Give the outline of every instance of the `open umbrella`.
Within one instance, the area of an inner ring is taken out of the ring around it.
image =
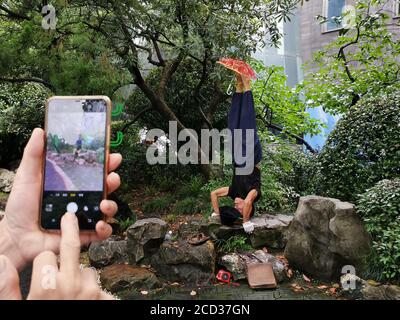
[[[229,69],[234,71],[242,75],[244,75],[252,79],[257,79],[256,75],[254,71],[250,66],[249,64],[244,61],[238,59],[228,58],[223,58],[216,62],[218,63]]]

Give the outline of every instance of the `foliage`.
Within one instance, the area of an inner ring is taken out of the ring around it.
[[[400,178],[390,180],[383,180],[379,182],[360,196],[357,203],[357,208],[366,225],[367,230],[371,233],[373,240],[373,247],[374,253],[372,257],[370,267],[379,278],[378,280],[400,280],[400,182]]]
[[[178,201],[177,201],[172,210],[173,213],[181,215],[186,214],[193,214],[202,212],[205,204],[203,203],[201,198],[197,197],[187,197]]]
[[[205,80],[204,84],[199,90],[198,94],[194,95],[193,91],[202,75],[202,68],[198,64],[194,64],[189,60],[181,63],[172,79],[168,82],[165,96],[165,100],[172,110],[187,127],[195,130],[200,136],[200,130],[204,128],[204,117],[210,118],[211,109],[206,109],[210,99],[213,95],[214,85],[213,80],[209,77]],[[149,102],[144,93],[137,87],[132,93],[126,103],[126,113],[133,117],[138,114],[143,110],[149,107]],[[150,111],[143,113],[137,122],[148,128],[159,128],[168,134],[169,128],[168,123],[163,118],[162,114],[152,109],[148,110]],[[226,118],[229,108],[229,102],[227,94],[223,100],[213,112],[212,126],[218,129],[222,129],[226,127]],[[162,76],[162,70],[158,68],[154,68],[149,73],[146,79],[150,86],[156,87]],[[227,75],[226,79],[220,84],[225,84],[229,78],[228,73],[224,70],[218,70]]]
[[[400,118],[400,111],[399,92],[390,94],[382,94],[378,96],[362,100],[338,121],[336,127],[331,133],[318,159],[320,170],[320,178],[318,182],[322,194],[348,201],[355,200],[357,194],[363,193],[366,189],[371,187],[380,180],[400,177],[400,132],[399,128]]]
[[[215,63],[220,57],[229,56],[246,57],[268,38],[276,45],[282,35],[277,25],[281,21],[288,21],[300,0],[257,0],[183,1],[179,0],[121,1],[57,1],[53,3],[57,10],[57,29],[52,31],[41,29],[42,12],[42,1],[15,1],[4,1],[0,11],[0,36],[2,40],[2,51],[0,57],[1,80],[17,82],[32,81],[44,84],[54,92],[65,94],[102,93],[111,96],[121,85],[136,84],[144,94],[152,111],[158,112],[164,121],[177,121],[179,129],[189,126],[181,119],[182,115],[201,114],[198,102],[188,113],[175,111],[167,100],[170,82],[176,75],[180,65],[186,62],[197,65],[201,75],[189,94],[184,90],[178,93],[182,102],[189,97],[198,98],[208,79],[213,79],[213,93],[203,109],[206,115],[201,115],[203,126],[213,124],[216,107],[226,99],[221,89],[221,73]],[[151,68],[161,68],[161,78],[154,84],[147,82],[146,76]],[[210,175],[210,167],[200,166],[206,176]],[[186,77],[184,73],[178,76]]]
[[[312,63],[308,65],[309,72],[302,87],[310,107],[322,106],[326,111],[333,113],[342,113],[348,111],[361,97],[372,97],[380,93],[389,93],[399,88],[400,82],[400,67],[399,63],[400,51],[400,43],[392,32],[388,29],[387,24],[392,18],[392,13],[388,12],[385,0],[361,0],[356,2],[355,9],[354,25],[350,28],[341,30],[337,39],[332,42],[314,55]],[[346,12],[339,20],[350,19],[350,13]],[[326,18],[322,17],[321,22],[325,22]]]
[[[229,238],[225,240],[223,239],[219,239],[215,240],[215,241],[218,251],[225,253],[238,252],[244,252],[252,250],[251,246],[248,242],[248,238],[244,236],[240,235],[236,235]]]
[[[195,197],[199,195],[204,184],[204,179],[200,176],[193,176],[193,178],[187,182],[181,187],[178,189],[177,194],[178,199],[181,199],[189,197]]]
[[[127,230],[130,226],[134,224],[136,220],[136,217],[131,217],[123,220],[117,220],[117,224],[118,226],[119,232],[123,232]]]
[[[4,165],[13,160],[20,158],[24,147],[31,134],[32,130],[36,127],[42,126],[44,117],[44,102],[48,95],[48,91],[44,89],[41,85],[31,83],[15,85],[5,84],[0,84],[0,138],[1,148],[0,163]]]
[[[161,213],[165,213],[167,210],[171,205],[173,201],[173,197],[171,195],[167,194],[166,195],[159,197],[153,199],[145,202],[142,208],[142,209],[145,214],[149,214],[149,213],[153,214],[155,213],[159,214]]]
[[[306,134],[315,135],[319,133],[322,123],[318,120],[311,118],[310,114],[306,111],[306,106],[296,88],[291,88],[286,84],[287,78],[283,67],[277,66],[271,66],[267,67],[261,62],[254,59],[250,60],[252,66],[257,73],[258,79],[252,85],[252,90],[254,98],[257,115],[260,119],[264,119],[264,121],[259,121],[258,125],[260,136],[276,140],[276,136],[272,136],[267,125],[270,122],[283,128],[282,133],[289,132],[301,136]],[[268,108],[268,113],[266,116],[266,108]]]

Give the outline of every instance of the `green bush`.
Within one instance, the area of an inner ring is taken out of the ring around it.
[[[49,92],[40,85],[32,83],[14,85],[8,84],[0,84],[0,147],[1,151],[0,158],[0,165],[6,165],[13,160],[20,159],[22,155],[23,149],[31,134],[32,130],[36,127],[42,127],[44,122],[44,105]]]
[[[400,177],[400,100],[399,91],[393,94],[382,95],[362,100],[340,119],[328,139],[318,158],[321,170],[319,182],[321,194],[349,201],[354,201],[360,193],[371,187],[380,180]]]
[[[379,182],[360,196],[357,204],[358,212],[365,222],[367,231],[370,232],[373,239],[373,252],[370,262],[370,273],[374,275],[378,280],[400,280],[400,178],[390,180],[383,180]]]
[[[192,179],[187,182],[178,190],[177,195],[178,199],[185,199],[183,198],[198,196],[201,191],[204,184],[204,179],[200,176],[193,176]]]

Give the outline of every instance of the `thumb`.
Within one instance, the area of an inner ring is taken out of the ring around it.
[[[0,300],[21,300],[21,294],[19,286],[19,277],[18,273],[16,269],[9,259],[5,255],[0,255]]]
[[[24,184],[37,183],[41,174],[43,161],[44,141],[44,132],[42,128],[37,128],[33,130],[31,137],[28,142],[24,150],[23,158],[22,158],[20,166],[18,169],[15,180],[17,184],[18,183]]]

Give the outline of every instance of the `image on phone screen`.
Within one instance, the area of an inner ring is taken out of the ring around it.
[[[107,102],[102,99],[73,99],[53,98],[48,101],[46,123],[46,150],[44,170],[44,181],[41,214],[41,224],[44,229],[60,229],[61,218],[66,211],[75,213],[78,218],[80,230],[94,230],[97,222],[103,218],[100,208],[100,203],[104,195],[105,162],[107,142]]]

